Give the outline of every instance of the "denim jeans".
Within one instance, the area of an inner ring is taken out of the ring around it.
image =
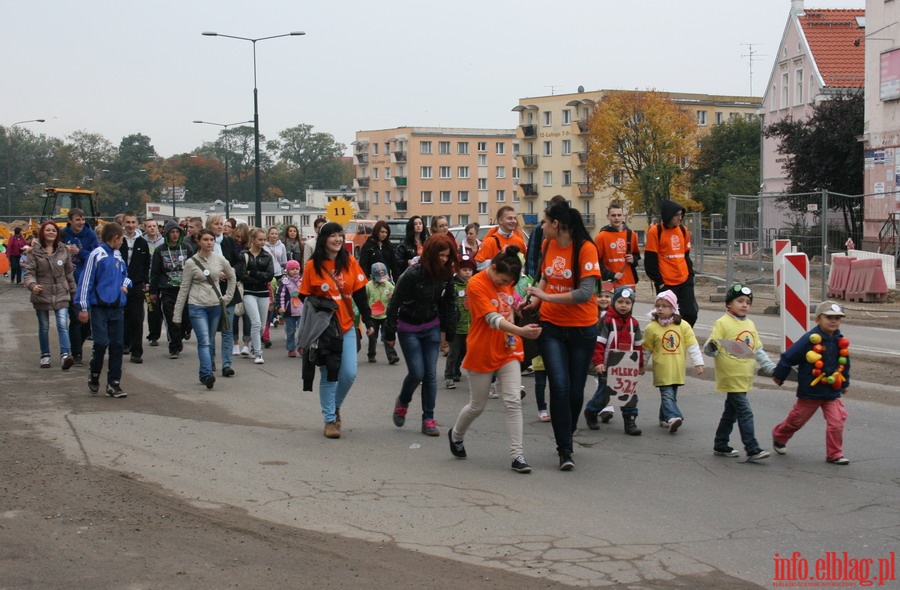
[[[606,386],[606,375],[597,375],[597,388],[591,399],[587,403],[585,409],[594,414],[598,414],[605,408],[610,405],[610,391]],[[632,416],[637,417],[639,413],[637,405],[638,400],[638,396],[634,395],[627,405],[620,407],[623,416]]]
[[[68,308],[53,311],[54,312],[61,354],[70,354],[71,348],[70,343],[68,321]],[[38,331],[39,343],[42,356],[50,355],[49,332],[49,311],[43,310],[35,310],[38,321]]]
[[[677,405],[677,394],[679,385],[659,386],[661,401],[660,399],[659,420],[662,422],[666,422],[674,417],[683,418],[683,415]]]
[[[285,325],[285,346],[287,351],[297,350],[296,341],[297,331],[302,317],[298,316],[284,315]]]
[[[428,330],[417,332],[398,332],[397,337],[407,366],[408,372],[403,382],[399,398],[402,405],[408,406],[417,387],[421,382],[422,420],[434,420],[434,410],[436,402],[437,384],[437,364],[440,346],[440,328],[436,326]]]
[[[558,452],[572,453],[573,447],[572,436],[584,403],[584,389],[589,365],[593,353],[597,330],[596,324],[580,327],[559,326],[543,320],[540,324],[543,329],[538,341],[548,379],[550,396],[550,414]]]
[[[341,408],[348,392],[355,380],[357,373],[356,330],[352,328],[343,334],[343,345],[340,368],[337,381],[327,381],[327,366],[320,366],[320,380],[319,393],[321,409],[324,423],[327,424],[336,420],[336,410]]]
[[[221,332],[222,352],[222,368],[231,366],[233,362],[233,350],[234,338],[232,328]],[[235,309],[234,305],[230,305],[226,308],[229,320],[229,325],[233,326],[235,322],[235,318],[234,313]],[[214,342],[211,351],[212,360],[214,363],[216,356],[216,352]],[[218,329],[218,322],[214,328]]]
[[[729,441],[733,426],[737,422],[742,442],[747,453],[752,454],[760,448],[755,436],[753,415],[746,392],[729,392],[726,396],[723,413],[715,435],[714,448],[721,449],[729,446]]]
[[[212,350],[215,334],[220,322],[222,314],[222,309],[220,305],[210,306],[200,306],[192,304],[188,304],[189,315],[196,339],[199,360],[200,364],[199,375],[201,382],[207,377],[213,374],[212,364],[213,360]]]
[[[251,327],[251,349],[254,356],[258,357],[262,355],[262,346],[263,322],[266,320],[269,303],[268,297],[258,297],[251,294],[245,293],[243,298],[245,309],[245,315],[249,318]]]
[[[120,382],[122,373],[122,361],[124,346],[124,308],[115,308],[93,307],[89,310],[93,341],[92,355],[89,366],[91,374],[100,374],[103,368],[104,357],[108,350],[109,358],[109,366],[107,376],[107,383]]]

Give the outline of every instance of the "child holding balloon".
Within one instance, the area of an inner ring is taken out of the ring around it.
[[[836,465],[847,465],[850,461],[843,456],[842,448],[844,424],[848,416],[841,397],[849,386],[850,373],[849,342],[839,331],[841,320],[845,315],[842,307],[834,301],[824,301],[816,307],[816,327],[807,333],[782,354],[773,374],[775,384],[781,385],[793,366],[798,365],[798,376],[797,401],[785,420],[773,429],[773,447],[778,454],[787,453],[786,444],[797,431],[821,408],[826,421],[826,461]]]

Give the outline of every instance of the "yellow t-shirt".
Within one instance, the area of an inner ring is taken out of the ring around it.
[[[720,348],[715,358],[716,378],[716,390],[720,392],[748,392],[751,388],[756,369],[757,363],[755,358],[744,359],[735,357]],[[739,319],[727,313],[714,322],[710,338],[714,340],[720,339],[742,341],[754,350],[762,346],[755,324],[749,318]]]
[[[671,385],[683,385],[685,381],[687,350],[690,346],[698,344],[694,333],[690,325],[685,320],[677,325],[673,323],[665,326],[654,320],[647,327],[644,333],[643,344],[644,351],[652,353],[653,386],[657,387]]]

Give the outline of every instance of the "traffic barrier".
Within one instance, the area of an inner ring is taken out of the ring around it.
[[[828,282],[828,298],[845,298],[845,294],[850,273],[852,260],[853,262],[857,258],[839,254],[835,254],[832,258]]]
[[[782,275],[783,257],[784,255],[795,251],[791,244],[790,240],[786,239],[776,239],[772,241],[773,259],[774,283],[774,295],[776,304],[780,304],[783,299],[783,279]]]
[[[888,255],[860,250],[850,249],[847,253],[848,256],[854,257],[859,260],[870,259],[877,259],[881,261],[882,269],[888,289],[892,290],[897,288],[896,275],[896,258],[892,255]]]
[[[808,331],[809,319],[809,261],[806,253],[787,253],[783,255],[782,266],[782,274],[784,281],[783,303],[781,307],[782,330],[783,336],[783,351],[787,350],[792,344],[800,339]]]
[[[755,254],[757,247],[757,242],[739,242],[739,255],[749,256]]]
[[[887,294],[887,286],[882,268],[881,261],[876,259],[869,259],[865,260],[852,260],[845,296],[848,301],[859,302],[885,302]]]

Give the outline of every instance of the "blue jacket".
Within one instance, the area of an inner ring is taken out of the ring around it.
[[[839,389],[834,389],[832,385],[822,381],[814,386],[810,384],[815,378],[812,373],[814,366],[806,360],[807,352],[812,351],[813,345],[809,338],[813,334],[819,334],[822,339],[820,343],[825,347],[821,357],[824,364],[822,371],[825,376],[833,374],[837,370],[839,353],[838,339],[843,337],[838,329],[833,335],[829,335],[816,326],[793,344],[788,350],[781,354],[780,359],[773,373],[773,377],[783,380],[789,375],[792,366],[798,366],[798,385],[796,394],[798,398],[821,400],[827,400],[839,398],[842,391],[848,387],[850,382],[850,361],[848,356],[843,375],[845,380]]]
[[[92,252],[78,281],[77,302],[82,311],[88,311],[92,306],[115,308],[124,307],[127,297],[122,290],[123,286],[130,288],[132,283],[128,276],[126,264],[119,251],[111,249],[107,243],[103,243]]]
[[[64,228],[62,238],[64,244],[78,246],[79,252],[70,258],[74,266],[74,277],[76,281],[79,281],[91,252],[100,245],[97,235],[91,228],[86,225],[76,234],[70,224]]]

